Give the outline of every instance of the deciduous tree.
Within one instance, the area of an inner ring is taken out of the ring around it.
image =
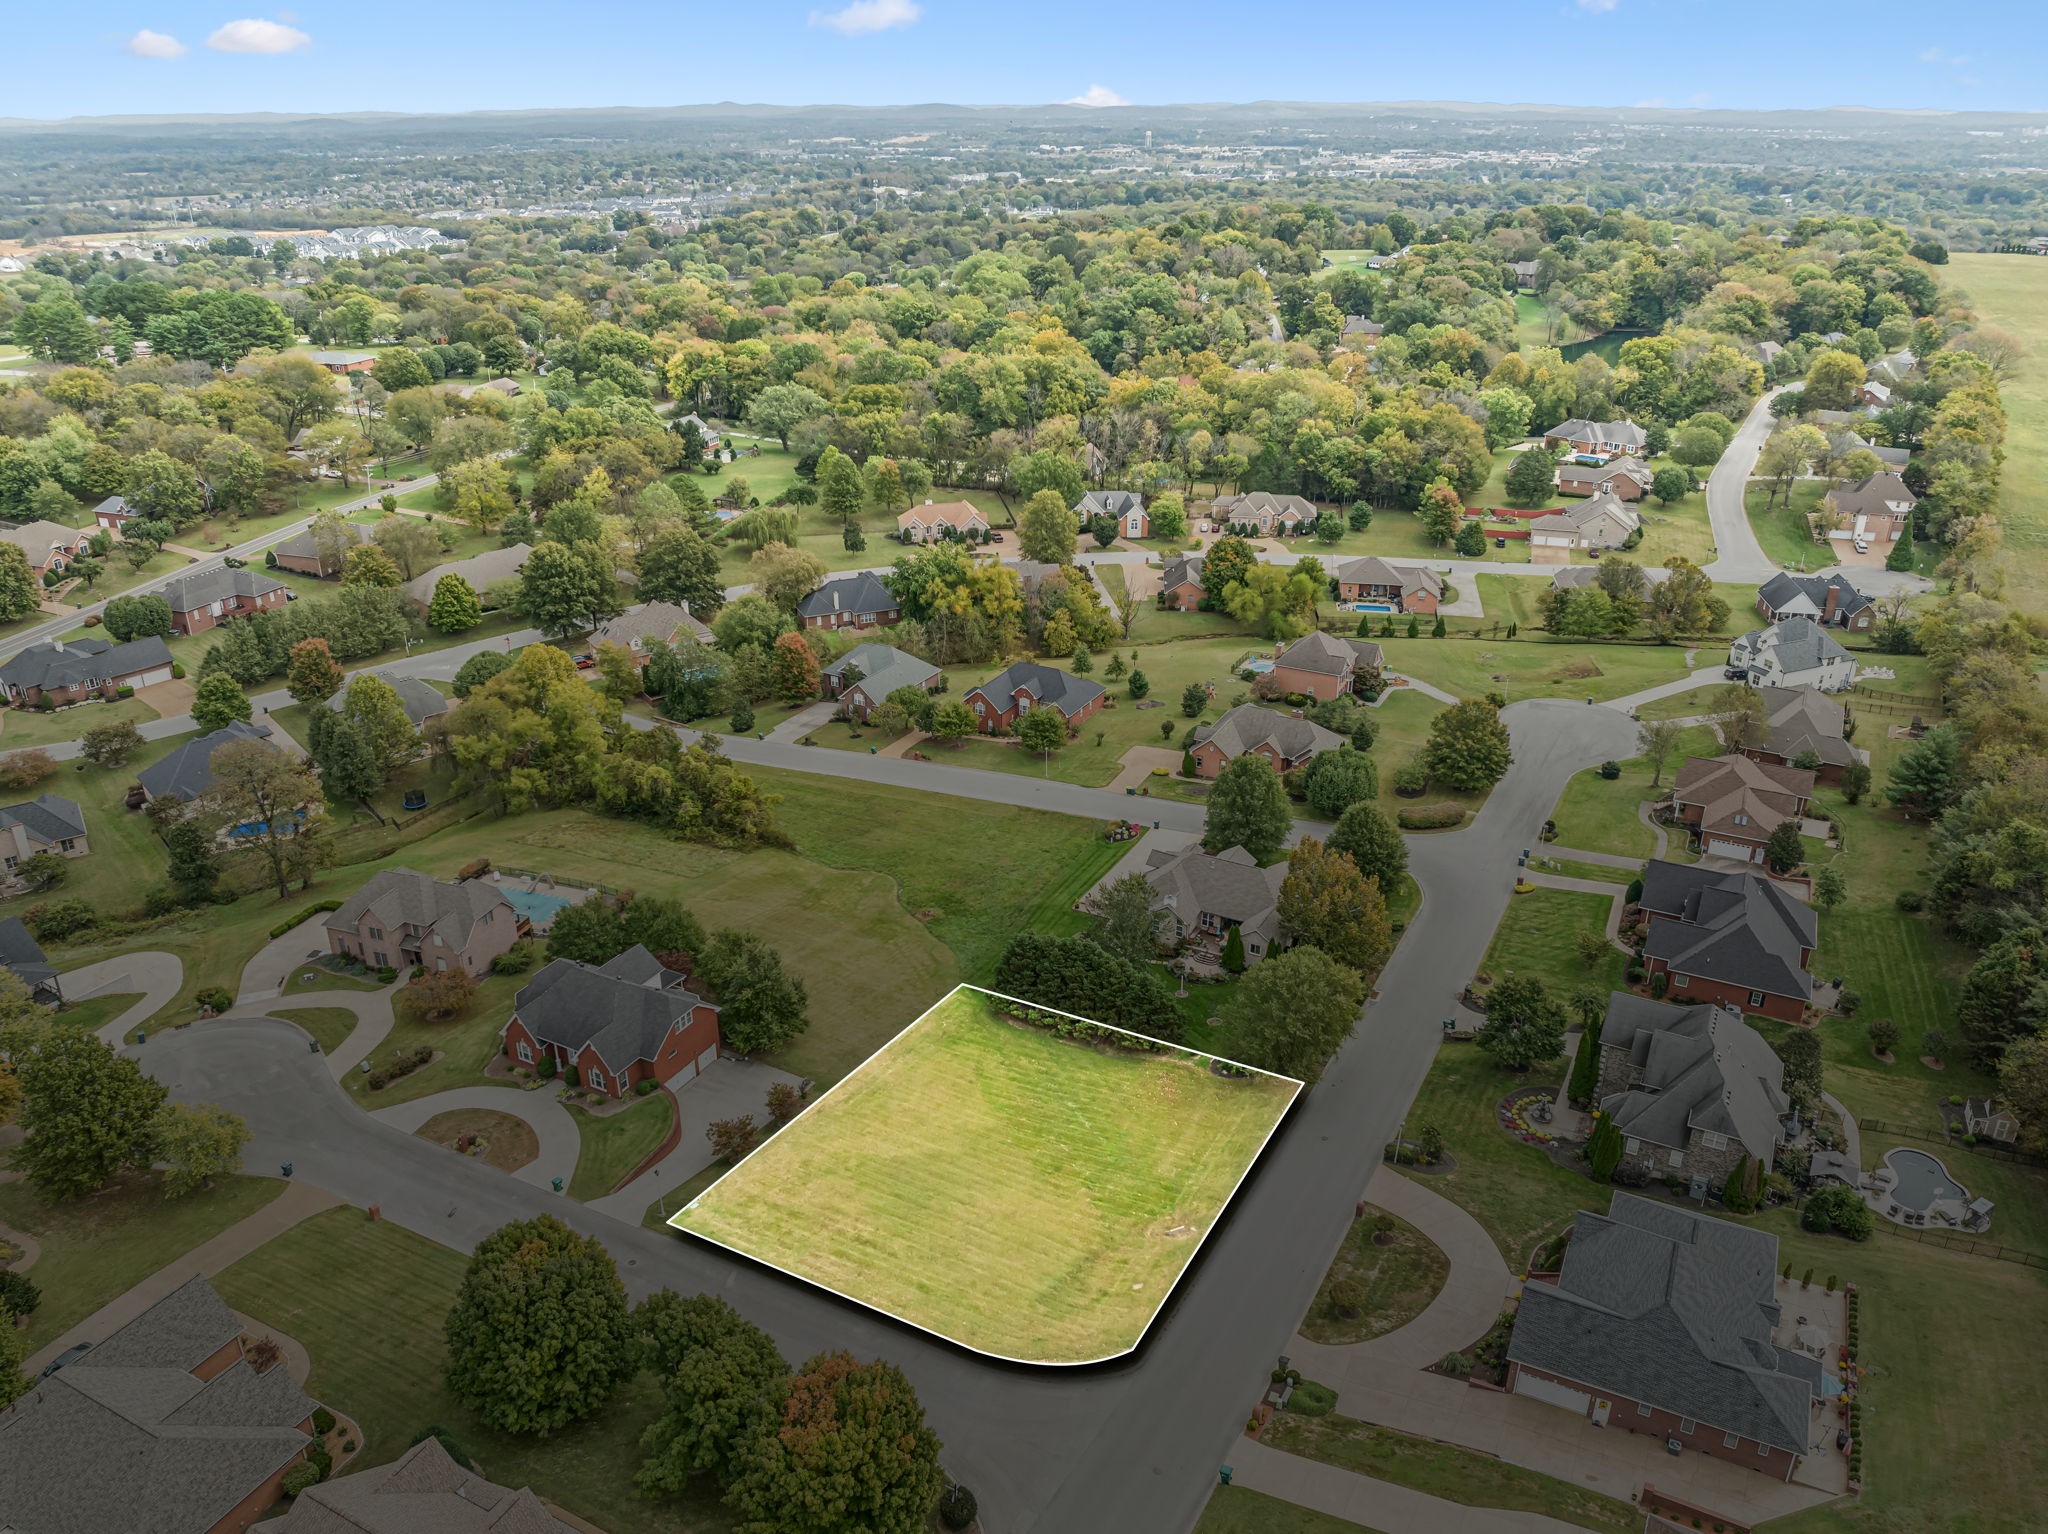
[[[1564,1010],[1549,994],[1540,977],[1507,976],[1496,983],[1484,1002],[1486,1021],[1475,1038],[1480,1047],[1501,1066],[1518,1072],[1553,1059],[1562,1052],[1566,1020]]]
[[[195,727],[204,734],[224,729],[231,722],[250,720],[252,711],[248,697],[233,677],[223,672],[217,672],[198,681],[190,711]]]
[[[1326,845],[1331,852],[1349,856],[1364,876],[1377,880],[1383,893],[1394,889],[1408,867],[1405,843],[1390,818],[1371,801],[1355,802],[1343,812]]]
[[[22,1095],[18,1118],[26,1137],[14,1152],[14,1164],[46,1198],[73,1198],[99,1190],[125,1169],[147,1165],[154,1153],[153,1129],[167,1096],[167,1089],[90,1032],[59,1025],[17,1025],[6,1031],[4,1052],[11,1057]]]
[[[1378,881],[1366,878],[1346,854],[1330,851],[1312,837],[1303,837],[1289,853],[1288,870],[1277,899],[1281,931],[1292,941],[1309,944],[1342,963],[1367,974],[1377,972],[1392,952],[1393,940],[1386,905]]]
[[[321,703],[332,696],[342,685],[343,673],[324,637],[316,636],[301,641],[292,647],[286,674],[286,687],[296,702],[305,705]]]
[[[1311,946],[1303,945],[1268,957],[1251,968],[1224,1005],[1225,1017],[1243,1030],[1246,1063],[1314,1084],[1328,1058],[1354,1031],[1366,989],[1359,972]]]
[[[1508,732],[1496,709],[1485,700],[1467,699],[1438,713],[1431,721],[1429,738],[1419,760],[1431,780],[1459,790],[1472,791],[1489,788],[1504,776],[1513,759]]]
[[[785,970],[780,957],[757,933],[727,929],[716,934],[705,947],[698,965],[717,995],[720,1006],[720,1030],[723,1040],[741,1055],[773,1051],[787,1045],[808,1028],[808,994],[803,981]]]
[[[1229,762],[1216,779],[1209,798],[1202,846],[1214,853],[1240,846],[1264,863],[1280,851],[1292,827],[1292,816],[1279,777],[1264,757],[1249,752]]]

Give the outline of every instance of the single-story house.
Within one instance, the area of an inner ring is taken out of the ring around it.
[[[1554,483],[1562,494],[1588,497],[1604,490],[1623,502],[1638,502],[1649,493],[1654,477],[1653,471],[1642,461],[1630,455],[1597,464],[1584,464],[1568,460],[1558,467]]]
[[[436,1436],[423,1439],[390,1463],[317,1483],[297,1493],[282,1518],[261,1526],[261,1534],[572,1534],[570,1526],[557,1519],[530,1488],[511,1489],[491,1482],[454,1460]]]
[[[1755,342],[1751,349],[1753,354],[1768,372],[1785,348],[1781,343],[1769,340]]]
[[[523,541],[509,546],[484,552],[466,559],[444,564],[413,578],[401,587],[409,603],[424,612],[431,603],[435,587],[442,578],[451,574],[459,576],[482,598],[486,597],[490,587],[500,581],[516,577],[523,569],[531,552],[530,546]]]
[[[342,712],[350,689],[364,676],[375,676],[393,689],[415,731],[431,720],[445,716],[454,707],[453,702],[430,683],[418,678],[381,671],[358,671],[347,675],[341,688],[325,702],[329,711]]]
[[[10,875],[25,858],[46,852],[68,857],[84,857],[89,851],[85,818],[78,803],[60,795],[45,793],[32,800],[0,807],[0,863]]]
[[[376,354],[358,351],[314,350],[307,353],[309,360],[337,376],[370,371],[377,359]]]
[[[100,637],[52,641],[30,646],[0,666],[0,686],[9,702],[18,706],[33,705],[47,697],[59,706],[110,695],[122,687],[146,687],[171,680],[173,660],[165,640],[156,635],[117,644]]]
[[[1215,960],[1220,958],[1231,928],[1238,928],[1248,962],[1256,962],[1283,947],[1277,908],[1280,887],[1287,873],[1284,863],[1261,869],[1256,859],[1241,846],[1210,854],[1197,843],[1178,853],[1153,851],[1145,876],[1153,892],[1153,908],[1169,913],[1172,938]]]
[[[1824,504],[1853,531],[1868,538],[1886,542],[1896,541],[1908,532],[1917,498],[1897,471],[1887,470],[1838,487],[1824,497]]]
[[[18,916],[0,917],[0,967],[12,973],[27,986],[36,1000],[53,1005],[61,999],[61,984],[58,971],[47,959],[43,950]]]
[[[1642,956],[1649,975],[1668,974],[1671,995],[1688,1002],[1712,1001],[1789,1023],[1801,1020],[1813,990],[1807,966],[1817,941],[1817,919],[1813,910],[1771,880],[1754,874],[1718,871],[1653,859],[1646,865],[1639,907],[1650,920]]]
[[[281,1496],[282,1481],[313,1444],[315,1404],[280,1360],[261,1372],[245,1350],[243,1320],[225,1304],[204,1277],[194,1276],[85,1352],[37,1383],[0,1415],[0,1528],[30,1534],[77,1530],[158,1534],[238,1534],[264,1515]]]
[[[324,561],[310,529],[299,533],[270,549],[271,561],[277,568],[319,578],[337,577],[342,573],[348,553],[367,539],[361,525],[344,522],[339,529],[344,533],[346,546],[336,551],[333,558]]]
[[[1844,426],[1828,433],[1832,448],[1843,456],[1856,451],[1869,451],[1889,470],[1902,471],[1911,461],[1910,449],[1875,444],[1854,430]]]
[[[985,536],[990,528],[984,514],[970,502],[960,501],[937,503],[927,500],[899,514],[897,522],[900,537],[906,542],[923,543],[950,536]]]
[[[1529,524],[1531,546],[1607,550],[1622,548],[1642,526],[1639,514],[1608,490],[1602,490],[1576,505],[1536,519]]]
[[[1762,744],[1746,749],[1746,754],[1760,762],[1789,766],[1809,751],[1821,764],[1814,772],[1818,781],[1839,784],[1844,768],[1864,758],[1845,738],[1846,711],[1841,703],[1814,689],[1767,686],[1761,688],[1768,734]]]
[[[799,627],[832,629],[849,628],[870,628],[893,625],[901,619],[900,601],[877,572],[865,570],[828,579],[803,599],[795,609]]]
[[[1528,292],[1536,291],[1540,278],[1540,262],[1534,259],[1508,263],[1517,291]]]
[[[95,526],[118,534],[123,526],[140,514],[128,505],[124,496],[116,494],[107,497],[93,508],[92,515]]]
[[[1826,1389],[1820,1360],[1774,1342],[1784,1317],[1775,1292],[1780,1259],[1777,1236],[1661,1201],[1616,1191],[1608,1213],[1578,1212],[1559,1273],[1536,1275],[1523,1286],[1507,1354],[1511,1392],[1578,1412],[1600,1427],[1637,1432],[1789,1482],[1812,1440],[1811,1411]]]
[[[1729,666],[1742,669],[1751,684],[1814,688],[1831,693],[1854,687],[1857,669],[1855,659],[1811,618],[1797,615],[1741,636],[1730,644]]]
[[[1875,603],[1841,574],[1802,576],[1780,571],[1760,587],[1756,607],[1758,614],[1773,624],[1792,617],[1806,617],[1825,626],[1838,626],[1860,632],[1870,631],[1876,616]]]
[[[840,700],[844,713],[864,721],[871,711],[901,687],[914,686],[928,692],[936,690],[944,679],[940,667],[887,644],[869,642],[859,646],[823,669],[820,677],[824,698]]]
[[[1035,707],[1053,708],[1061,715],[1070,731],[1101,707],[1106,695],[1104,687],[1090,679],[1041,664],[1027,661],[1014,664],[995,677],[968,690],[963,699],[976,714],[978,730],[986,734],[1010,729],[1022,715]]]
[[[1278,495],[1264,490],[1245,494],[1214,498],[1211,504],[1211,519],[1229,528],[1260,537],[1285,537],[1304,530],[1319,520],[1320,513],[1313,503],[1298,495]]]
[[[97,535],[98,527],[74,528],[38,519],[16,525],[0,524],[0,543],[12,544],[23,552],[33,573],[39,581],[48,571],[63,571],[71,561],[88,553],[91,540]]]
[[[198,800],[215,785],[211,759],[219,748],[243,740],[268,740],[271,734],[269,726],[238,720],[213,733],[185,741],[170,753],[137,773],[146,801],[169,800],[188,802]]]
[[[1783,1088],[1783,1061],[1736,1009],[1712,1003],[1666,1004],[1619,991],[1610,995],[1601,1032],[1595,1103],[1624,1136],[1624,1162],[1638,1165],[1650,1178],[1705,1176],[1712,1187],[1724,1186],[1741,1156],[1757,1162],[1768,1172],[1784,1139],[1790,1101]]]
[[[1781,823],[1805,816],[1816,774],[1796,767],[1764,764],[1742,754],[1710,758],[1688,757],[1675,776],[1671,803],[1679,821],[1693,829],[1704,853],[1751,863],[1763,863],[1765,843]]]
[[[1306,719],[1250,703],[1226,711],[1217,721],[1197,728],[1191,750],[1198,776],[1213,780],[1229,762],[1247,753],[1261,756],[1283,773],[1305,764],[1318,754],[1347,744],[1345,737]]]
[[[1401,612],[1426,616],[1437,613],[1444,582],[1435,572],[1423,566],[1395,564],[1377,556],[1366,556],[1337,565],[1331,574],[1337,586],[1339,600],[1346,602],[1384,603]]]
[[[1163,567],[1161,588],[1157,598],[1159,605],[1170,610],[1195,611],[1205,594],[1202,579],[1203,556],[1199,554],[1181,554],[1166,560]]]
[[[160,592],[170,608],[173,631],[181,635],[201,634],[232,618],[248,616],[283,606],[288,599],[288,587],[258,570],[219,567],[166,584]]]
[[[370,967],[422,967],[438,972],[456,967],[479,979],[488,972],[491,961],[520,940],[522,923],[518,912],[495,885],[479,880],[443,881],[405,867],[382,870],[323,921],[329,953],[349,956]]]
[[[563,1074],[575,1069],[582,1087],[616,1097],[628,1096],[643,1081],[667,1083],[679,1075],[694,1077],[716,1060],[719,1049],[719,1008],[688,988],[687,977],[664,967],[644,946],[635,946],[600,966],[566,959],[553,959],[516,993],[514,1013],[501,1031],[506,1056],[534,1066],[547,1056]]]
[[[1107,516],[1116,524],[1119,535],[1128,539],[1141,539],[1149,535],[1149,517],[1142,494],[1127,490],[1092,490],[1084,493],[1074,507],[1081,529],[1086,532],[1096,516]]]
[[[1643,428],[1628,420],[1596,422],[1575,418],[1561,423],[1542,434],[1545,446],[1553,452],[1563,449],[1574,454],[1609,459],[1626,455],[1640,457],[1645,451],[1648,436]]]
[[[589,636],[585,648],[593,656],[603,644],[619,645],[631,652],[637,664],[644,667],[649,659],[649,647],[656,643],[674,645],[686,642],[709,644],[715,642],[712,630],[690,614],[687,605],[667,602],[647,602],[636,606],[602,624]]]
[[[1377,689],[1384,667],[1384,651],[1374,642],[1330,635],[1318,629],[1290,643],[1276,646],[1271,674],[1284,694],[1302,694],[1323,701],[1363,688]]]
[[[1345,315],[1342,322],[1339,339],[1340,344],[1367,351],[1376,348],[1385,333],[1385,325],[1362,315]]]

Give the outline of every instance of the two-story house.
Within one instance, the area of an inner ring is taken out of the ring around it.
[[[1084,534],[1091,526],[1096,516],[1107,516],[1116,526],[1118,535],[1127,539],[1142,539],[1149,536],[1149,516],[1146,510],[1144,498],[1140,493],[1126,490],[1092,490],[1084,493],[1073,507]]]
[[[1675,778],[1670,802],[1679,822],[1691,828],[1704,854],[1761,864],[1769,837],[1787,820],[1799,821],[1807,810],[1815,779],[1814,772],[1794,767],[1765,764],[1740,753],[1713,758],[1686,758]]]
[[[1783,1088],[1783,1064],[1775,1052],[1734,1008],[1713,1003],[1667,1004],[1617,991],[1610,996],[1601,1033],[1595,1103],[1623,1136],[1623,1164],[1637,1166],[1650,1178],[1703,1176],[1713,1188],[1724,1184],[1744,1156],[1768,1172],[1782,1143],[1790,1102]]]
[[[535,1066],[546,1056],[564,1075],[573,1070],[582,1087],[614,1097],[630,1096],[643,1081],[665,1084],[682,1074],[693,1078],[717,1059],[719,1048],[719,1007],[690,989],[685,975],[665,968],[647,948],[637,945],[600,966],[555,958],[516,994],[513,1014],[501,1031],[505,1056]]]
[[[1313,503],[1298,495],[1278,495],[1264,490],[1245,494],[1214,498],[1211,504],[1212,519],[1243,535],[1269,538],[1290,536],[1305,530],[1318,520],[1320,513]]]
[[[1196,611],[1205,594],[1202,579],[1203,556],[1197,553],[1176,555],[1166,560],[1162,569],[1161,586],[1157,598],[1158,606],[1175,611]]]
[[[1827,692],[1846,691],[1855,685],[1857,666],[1855,658],[1810,617],[1794,616],[1739,637],[1730,644],[1729,667],[1740,671],[1753,686],[1771,685],[1783,688],[1812,688]]]
[[[1817,942],[1816,912],[1770,879],[1742,872],[1725,872],[1653,859],[1645,867],[1639,907],[1649,921],[1641,956],[1649,976],[1668,975],[1668,994],[1674,1001],[1719,1003],[1786,1022],[1800,1022],[1813,992],[1807,967]]]
[[[459,968],[476,978],[485,975],[494,957],[510,949],[522,934],[522,922],[516,910],[495,886],[478,880],[442,881],[411,869],[395,868],[379,872],[323,922],[330,953],[347,955],[370,967],[423,967],[433,972]]]

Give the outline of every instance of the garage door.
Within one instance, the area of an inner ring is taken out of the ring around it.
[[[1583,1415],[1589,1410],[1591,1399],[1588,1393],[1532,1374],[1524,1370],[1517,1373],[1514,1392],[1550,1404],[1567,1408]]]
[[[172,671],[168,666],[149,670],[135,676],[131,685],[146,687],[172,680]]]
[[[1716,839],[1710,839],[1707,844],[1707,851],[1711,854],[1747,862],[1754,859],[1753,851],[1748,845]]]

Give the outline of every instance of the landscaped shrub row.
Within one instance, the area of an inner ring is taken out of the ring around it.
[[[270,929],[269,936],[273,939],[279,938],[313,916],[338,910],[343,903],[341,899],[329,899],[312,904]]]
[[[1397,822],[1403,829],[1420,830],[1448,828],[1459,825],[1465,817],[1466,812],[1463,807],[1454,803],[1442,802],[1429,805],[1402,808],[1397,811]]]
[[[1169,1048],[1164,1042],[1145,1037],[1129,1034],[1061,1014],[1031,1007],[1012,1005],[1003,1009],[1013,1018],[1028,1025],[1046,1030],[1063,1039],[1091,1043],[1134,1052],[1161,1052]]]
[[[428,1064],[433,1059],[434,1051],[428,1047],[424,1047],[398,1056],[387,1066],[370,1074],[367,1080],[372,1091],[378,1090]]]

